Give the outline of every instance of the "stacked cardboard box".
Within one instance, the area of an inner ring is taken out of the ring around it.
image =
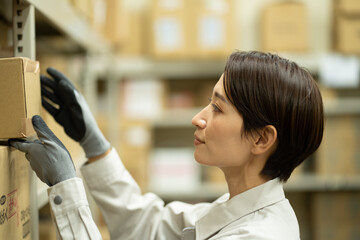
[[[190,51],[196,55],[193,57],[216,58],[226,58],[231,52],[235,50],[236,35],[235,20],[235,14],[234,10],[235,6],[235,1],[231,0],[204,0],[200,1],[192,1],[190,6],[188,8],[190,12],[194,9],[193,15],[190,18],[190,37],[192,51]]]
[[[155,57],[186,57],[189,53],[189,40],[186,36],[188,31],[187,24],[188,18],[187,5],[187,1],[183,0],[155,0],[151,2],[151,9],[149,15],[149,22],[150,26],[148,27],[149,39],[149,46],[148,50],[151,55]]]
[[[323,140],[316,154],[316,173],[323,175],[339,175],[343,176],[356,175],[360,174],[360,151],[359,147],[360,137],[360,117],[356,116],[332,116],[327,118],[325,127]]]
[[[309,45],[308,41],[309,35],[307,8],[303,3],[297,2],[283,2],[270,5],[264,9],[264,10],[261,22],[262,26],[261,28],[262,34],[262,48],[264,51],[287,52],[302,52],[308,50]]]
[[[29,170],[30,168],[27,159],[25,158],[25,154],[11,147],[0,146],[0,183],[1,181],[0,190],[0,239],[31,239],[30,206],[30,197]]]
[[[340,52],[347,54],[360,54],[360,37],[359,33],[360,31],[360,5],[359,1],[353,0],[336,0],[335,3],[335,49]]]
[[[152,0],[151,10],[149,21],[150,25],[149,30],[149,51],[152,56],[162,58],[198,58],[207,57],[215,58],[227,56],[234,48],[234,4],[232,0],[204,0],[200,1],[180,0]]]
[[[339,192],[333,193],[330,192],[326,193],[316,193],[313,200],[314,218],[312,227],[314,230],[314,239],[319,240],[336,240],[340,239],[355,240],[360,239],[360,207],[359,209],[360,196],[359,192]]]
[[[114,47],[117,53],[124,55],[138,55],[143,53],[144,29],[143,27],[144,23],[144,5],[143,0],[106,0],[106,16],[105,20],[104,33],[107,38]]]
[[[119,143],[116,147],[120,155],[122,161],[127,169],[143,191],[148,187],[148,157],[150,152],[151,142],[152,142],[150,126],[146,121],[136,120],[131,120],[121,119],[121,126],[119,126],[119,133],[118,135],[120,140]]]

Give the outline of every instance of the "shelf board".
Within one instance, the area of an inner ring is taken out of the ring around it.
[[[174,60],[160,60],[144,57],[135,57],[115,56],[112,61],[113,65],[111,68],[112,73],[116,76],[135,77],[150,77],[148,76],[167,78],[192,78],[190,79],[199,78],[214,77],[219,78],[223,72],[226,63],[226,59],[212,60],[204,59],[194,60],[196,59]],[[318,69],[320,55],[312,54],[293,54],[283,53],[278,54],[296,62],[301,66],[307,69],[311,72],[316,72]]]
[[[55,0],[26,0],[26,2],[33,5],[37,11],[44,15],[55,28],[66,35],[73,40],[83,48],[87,51],[93,53],[108,53],[110,49],[109,45],[97,31],[90,25],[88,21],[85,17],[80,15],[68,1],[62,0],[61,1]],[[66,14],[66,17],[63,15]]]
[[[359,115],[360,113],[360,98],[337,98],[339,99],[334,99],[324,100],[324,111],[326,116],[348,115]]]
[[[111,71],[114,76],[131,77],[135,78],[138,77],[154,77],[180,79],[209,78],[220,78],[225,66],[226,60],[159,60],[143,57],[114,57],[112,63]]]
[[[318,192],[341,191],[360,191],[360,176],[321,176],[310,174],[311,175],[296,176],[290,178],[288,182],[284,184],[284,192]],[[173,201],[177,200],[184,201],[193,201],[212,200],[216,199],[222,195],[227,192],[227,188],[226,184],[212,183],[204,183],[199,186],[189,191],[185,192],[165,192],[160,190],[154,189],[149,190],[153,192],[158,195],[162,198],[167,201]]]

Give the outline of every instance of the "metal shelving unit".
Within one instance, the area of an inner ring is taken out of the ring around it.
[[[135,78],[140,77],[183,78],[196,78],[219,77],[224,70],[225,60],[214,60],[188,61],[184,60],[162,61],[144,57],[132,58],[123,58],[112,55],[109,43],[91,27],[85,18],[79,15],[68,1],[62,0],[12,0],[18,8],[14,9],[14,40],[15,56],[25,56],[35,60],[35,13],[40,12],[52,26],[77,44],[88,53],[84,89],[84,94],[87,99],[92,110],[96,115],[96,80],[99,75],[107,75],[107,99],[109,116],[112,114],[116,100],[119,96],[117,90],[117,83],[125,77]],[[312,175],[291,178],[285,185],[285,191],[297,191],[325,191],[360,190],[360,178],[343,176],[327,177]],[[38,239],[38,219],[37,210],[47,203],[47,186],[36,179],[35,174],[31,174],[31,185],[32,239]],[[191,119],[201,108],[194,108],[181,111],[166,111],[162,116],[151,123],[154,128],[170,127],[174,128],[181,127],[191,127]],[[180,200],[213,199],[218,197],[227,190],[225,185],[203,184],[199,189],[179,195],[170,193],[156,192],[162,197],[169,200]],[[325,102],[325,113],[329,116],[345,114],[360,114],[360,100],[352,98]],[[291,59],[312,72],[317,72],[322,53],[326,53],[327,49],[320,44],[314,44],[322,51],[311,54],[279,54]],[[245,49],[253,48],[253,36],[248,36],[244,36]],[[115,126],[114,117],[112,116],[109,121],[110,129]],[[245,19],[249,15],[250,11],[246,9],[247,13],[242,14]],[[254,1],[250,4],[255,8],[259,1]],[[111,142],[115,131],[109,133]],[[322,5],[323,1],[310,3]],[[245,21],[241,24],[248,24],[247,28],[252,25]],[[314,21],[318,26],[322,21]],[[23,22],[20,29],[18,22]],[[319,13],[314,11],[314,16]],[[21,14],[16,10],[22,10]],[[329,8],[328,4],[324,4]]]

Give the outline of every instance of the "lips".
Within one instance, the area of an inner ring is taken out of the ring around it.
[[[194,145],[206,144],[205,143],[205,142],[200,139],[200,138],[195,135],[193,136],[195,136]]]

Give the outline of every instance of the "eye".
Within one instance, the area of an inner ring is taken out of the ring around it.
[[[212,104],[213,110],[215,112],[221,112],[220,108],[217,107],[216,104]]]
[[[221,112],[221,110],[216,104],[212,103],[211,102],[212,109],[213,107],[213,112]],[[208,98],[209,101],[212,102],[212,98]]]

